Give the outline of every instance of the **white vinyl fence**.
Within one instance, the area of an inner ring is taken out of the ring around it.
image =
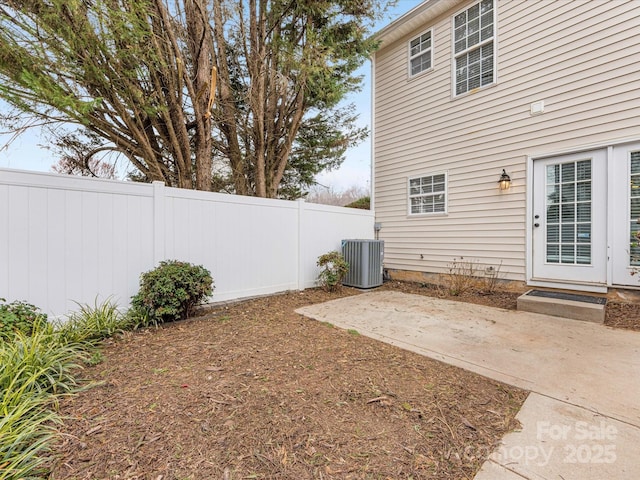
[[[315,285],[318,272],[316,262],[319,255],[341,247],[341,239],[372,239],[374,234],[374,215],[368,211],[311,204],[300,201],[273,200],[170,188],[159,182],[144,184],[0,169],[0,297],[9,300],[26,300],[53,316],[60,316],[77,309],[76,302],[92,304],[110,297],[122,308],[129,307],[130,297],[138,291],[140,274],[155,267],[160,261],[174,259],[203,265],[211,271],[215,284],[212,302],[305,288]]]

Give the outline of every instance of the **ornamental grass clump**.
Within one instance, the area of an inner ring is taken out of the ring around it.
[[[35,478],[41,478],[45,476],[43,464],[47,459],[43,454],[47,452],[56,434],[54,425],[60,422],[59,415],[48,408],[49,396],[35,393],[30,390],[29,382],[25,382],[19,389],[4,390],[0,395],[0,480]]]
[[[50,324],[42,322],[35,325],[29,335],[17,329],[11,338],[0,340],[0,480],[30,478],[40,478],[45,475],[41,465],[46,461],[44,456],[56,435],[55,424],[60,422],[60,417],[53,408],[59,396],[71,393],[79,387],[73,372],[79,368],[86,354],[80,344],[66,344]]]
[[[5,341],[0,344],[0,390],[21,389],[25,384],[29,386],[29,391],[39,393],[62,394],[71,392],[78,386],[73,371],[81,367],[81,362],[86,355],[82,346],[74,343],[68,344],[63,342],[57,333],[50,326],[27,335],[20,332],[16,333],[12,342]]]
[[[159,322],[178,320],[190,317],[194,307],[200,304],[213,293],[213,280],[210,273],[206,268],[179,261],[163,261],[157,268],[142,274],[140,282],[140,290],[132,299],[132,308],[144,317],[145,313],[152,321]]]
[[[66,343],[87,343],[94,344],[104,339],[123,332],[141,326],[134,323],[130,315],[121,313],[118,309],[118,305],[110,299],[108,299],[101,303],[95,302],[93,306],[86,304],[78,304],[79,310],[69,315],[64,323],[59,326],[58,333]]]
[[[95,344],[99,340],[136,326],[132,324],[132,317],[120,313],[113,302],[107,301],[92,307],[81,304],[79,311],[70,315],[67,321],[57,326],[47,322],[45,315],[32,305],[22,302],[14,302],[2,311],[1,319],[5,320],[0,337],[0,480],[36,478],[46,478],[47,453],[57,434],[56,425],[62,423],[57,408],[58,399],[80,389],[77,373],[89,360]]]

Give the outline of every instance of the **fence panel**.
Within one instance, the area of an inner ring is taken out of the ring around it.
[[[314,286],[318,271],[315,263],[318,255],[340,247],[341,240],[347,238],[373,238],[373,212],[310,204],[300,201],[272,200],[169,188],[160,183],[142,184],[0,169],[0,296],[10,301],[25,300],[38,306],[52,316],[59,316],[77,309],[76,303],[91,303],[111,297],[124,309],[138,289],[139,276],[163,260],[176,259],[203,265],[212,272],[216,287],[211,301],[228,300]]]
[[[297,237],[298,221],[298,206],[296,202],[291,202],[167,188],[165,199],[166,214],[165,221],[166,257],[201,263],[208,267],[215,279],[214,301],[226,300],[298,288],[297,269],[298,241]]]
[[[153,243],[152,221],[153,207],[153,190],[151,186],[123,182],[83,179],[58,175],[2,170],[0,174],[0,194],[6,199],[0,207],[2,225],[0,250],[0,296],[9,300],[27,300],[56,317],[77,308],[76,302],[89,303],[111,296],[122,305],[127,305],[132,292],[136,291],[140,272],[153,266],[153,254],[145,246]]]
[[[300,233],[303,253],[300,258],[300,277],[302,281],[302,288],[308,288],[315,285],[318,270],[316,263],[318,256],[333,250],[341,251],[341,241],[345,239],[372,239],[374,231],[374,214],[366,210],[305,203],[301,201],[301,212],[302,210]],[[331,235],[326,232],[338,231],[340,235]]]

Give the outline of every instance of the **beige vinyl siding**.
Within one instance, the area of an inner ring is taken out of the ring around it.
[[[496,2],[497,84],[455,98],[452,93],[451,17],[475,2],[467,1],[391,44],[383,44],[375,56],[375,139],[375,204],[377,221],[383,225],[379,237],[385,241],[385,264],[387,268],[434,272],[443,271],[454,258],[477,259],[481,264],[497,266],[501,262],[506,279],[525,280],[525,196],[527,155],[564,151],[624,139],[640,138],[640,77],[637,64],[640,57],[640,1],[603,1],[500,0]],[[408,215],[407,178],[447,171],[448,179],[447,215],[432,216]],[[409,80],[407,70],[407,41],[429,28],[433,29],[433,70]],[[504,167],[512,179],[512,189],[501,193],[496,184]],[[544,99],[545,113],[531,117],[530,103]]]

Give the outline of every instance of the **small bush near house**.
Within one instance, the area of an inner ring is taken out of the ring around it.
[[[25,302],[15,301],[7,304],[5,298],[0,298],[0,340],[11,340],[16,332],[21,332],[29,336],[40,323],[46,323],[47,319],[47,315],[41,312],[38,308],[31,304]]]
[[[141,275],[140,290],[132,299],[132,308],[141,315],[147,314],[150,319],[157,322],[171,321],[186,318],[191,314],[193,308],[203,302],[213,292],[213,280],[209,271],[202,266],[197,266],[186,262],[174,261],[164,261],[156,268]]]
[[[496,267],[492,266],[481,267],[477,259],[470,260],[462,257],[458,258],[454,258],[452,262],[448,264],[446,273],[439,275],[439,285],[444,289],[446,294],[452,296],[459,296],[474,292],[485,294],[491,294],[495,293],[500,282],[502,261]]]
[[[484,294],[491,294],[495,293],[499,284],[501,274],[502,262],[501,260],[497,267],[491,266],[487,266],[484,271],[484,276],[480,282],[480,288]]]
[[[440,283],[447,291],[450,296],[459,296],[478,288],[479,280],[477,277],[478,267],[478,260],[466,260],[462,257],[458,258],[454,258],[447,268],[447,273],[443,274]]]
[[[349,271],[349,264],[345,260],[342,254],[336,251],[332,251],[318,257],[317,266],[322,267],[318,278],[320,285],[328,291],[332,291],[339,288],[343,279]]]

